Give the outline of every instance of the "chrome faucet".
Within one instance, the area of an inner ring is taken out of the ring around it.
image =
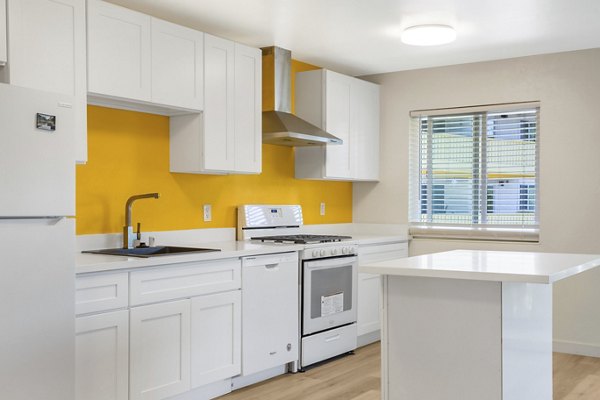
[[[159,199],[159,193],[148,193],[146,194],[136,195],[132,196],[127,200],[125,208],[125,225],[123,229],[123,248],[133,248],[135,239],[131,219],[132,206],[134,201],[146,198],[150,198]],[[138,222],[138,230],[137,235],[138,239],[142,239],[141,238],[140,224]]]

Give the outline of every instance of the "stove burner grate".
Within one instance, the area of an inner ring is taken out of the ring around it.
[[[276,236],[254,237],[250,239],[255,240],[259,240],[263,242],[288,243],[302,244],[315,243],[340,242],[340,241],[353,238],[351,236],[329,235],[296,234],[298,235],[284,235]]]

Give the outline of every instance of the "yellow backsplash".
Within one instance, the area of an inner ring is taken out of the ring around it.
[[[121,232],[124,222],[124,205],[130,195],[151,192],[159,192],[161,196],[159,200],[147,199],[137,201],[133,207],[133,223],[142,222],[142,231],[153,231],[226,227],[236,227],[236,207],[241,204],[302,204],[306,224],[352,222],[352,184],[345,182],[307,181],[294,179],[294,155],[293,148],[263,144],[263,172],[259,175],[230,175],[224,176],[169,173],[169,117],[92,106],[88,106],[88,164],[77,166],[76,195],[77,234],[115,233]],[[204,204],[212,204],[212,222],[202,222],[202,208]],[[291,65],[293,71],[316,68],[307,64],[295,62]],[[326,216],[319,216],[320,202],[326,202]]]

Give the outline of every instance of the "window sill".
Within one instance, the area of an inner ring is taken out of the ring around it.
[[[483,228],[462,228],[450,227],[428,226],[411,226],[408,231],[412,238],[417,239],[465,240],[476,241],[499,242],[539,243],[539,229],[535,228],[527,229],[509,229],[482,227]]]

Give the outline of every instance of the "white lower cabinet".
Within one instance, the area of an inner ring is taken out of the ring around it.
[[[131,308],[130,313],[130,400],[159,400],[185,392],[190,389],[190,299],[175,301]]]
[[[76,400],[128,400],[129,364],[129,314],[127,310],[97,314],[89,316],[76,317]]]
[[[241,292],[238,290],[216,294],[191,298],[191,388],[199,387],[240,374],[241,370]]]
[[[380,330],[380,311],[381,276],[372,274],[358,273],[358,296],[357,319],[357,331],[359,336]]]
[[[137,269],[129,272],[82,274],[76,277],[78,292],[76,302],[78,314],[76,337],[77,379],[76,400],[160,400],[170,398],[181,400],[213,398],[231,391],[231,378],[242,374],[242,344],[244,344],[244,375],[263,371],[298,359],[298,256],[296,252],[272,255],[218,260],[185,263]],[[242,295],[242,278],[245,289]],[[245,307],[242,316],[242,299]]]
[[[362,346],[373,342],[379,340],[380,336],[381,322],[380,318],[381,276],[376,274],[359,273],[358,278],[357,323],[358,345]],[[371,262],[376,262],[399,258],[408,257],[408,244],[405,242],[389,242],[380,244],[362,245],[359,246],[359,265]]]
[[[225,259],[206,262],[198,262],[132,271],[130,275],[130,301],[132,305],[147,303],[130,308],[130,400],[159,400],[179,395],[185,396],[209,396],[198,392],[241,373],[241,284],[240,277],[241,263],[239,259]]]

